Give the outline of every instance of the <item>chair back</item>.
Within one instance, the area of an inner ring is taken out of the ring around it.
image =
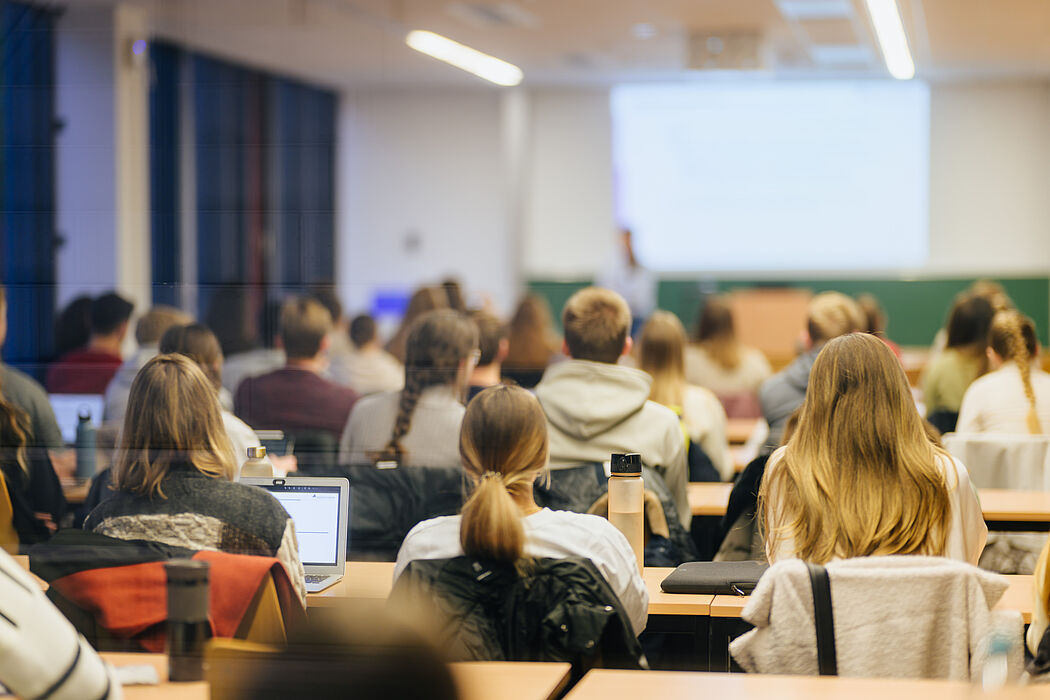
[[[20,542],[18,534],[14,527],[14,510],[4,475],[0,472],[0,548],[11,554],[17,554]]]
[[[1050,490],[1050,436],[1011,435],[980,433],[949,433],[942,438],[946,449],[966,466],[971,481],[975,487],[1029,490]]]

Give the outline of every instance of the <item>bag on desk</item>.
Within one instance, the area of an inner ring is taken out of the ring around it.
[[[662,590],[669,593],[681,593],[727,595],[748,595],[753,591],[760,577],[768,569],[768,564],[755,561],[730,561],[726,562],[688,562],[679,566],[661,582]]]

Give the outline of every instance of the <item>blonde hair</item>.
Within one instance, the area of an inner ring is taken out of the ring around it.
[[[1044,615],[1050,615],[1050,565],[1050,538],[1048,538],[1046,543],[1042,549],[1037,561],[1034,571],[1035,572],[1034,583],[1037,600],[1037,604],[1041,607]]]
[[[685,383],[684,354],[686,343],[685,330],[676,315],[666,311],[659,310],[654,312],[643,328],[639,340],[639,368],[651,375],[653,380],[650,389],[650,400],[671,407],[682,407]]]
[[[207,326],[197,323],[173,326],[166,331],[159,343],[159,352],[163,354],[176,353],[183,355],[196,362],[217,392],[221,389],[221,366],[223,359],[222,351],[217,337]]]
[[[521,300],[509,324],[508,339],[508,353],[503,366],[511,368],[545,369],[548,365],[558,349],[558,345],[553,338],[552,324],[550,310],[543,298],[535,295],[529,295]]]
[[[232,480],[236,473],[232,450],[221,417],[221,411],[215,391],[201,369],[188,357],[178,354],[162,354],[151,359],[138,373],[131,387],[125,419],[113,472],[114,489],[146,496],[166,498],[160,485],[172,468],[189,466],[210,477]]]
[[[279,332],[286,355],[289,359],[311,358],[319,353],[323,338],[331,331],[333,324],[330,312],[317,300],[307,297],[302,297],[288,300],[281,306],[279,318]]]
[[[890,349],[873,335],[855,333],[833,339],[826,344],[813,365],[796,432],[783,450],[777,469],[767,470],[759,491],[759,511],[767,531],[767,551],[776,551],[780,542],[793,539],[796,557],[823,564],[834,558],[896,554],[944,555],[951,518],[949,487],[937,459],[951,459],[929,441],[914,403],[902,368]]]
[[[174,307],[163,305],[158,305],[151,308],[136,321],[135,334],[136,341],[140,346],[159,342],[167,330],[173,326],[189,324],[193,320],[190,315]]]
[[[838,292],[829,291],[818,294],[809,303],[807,311],[807,329],[811,340],[815,346],[839,336],[864,330],[866,326],[866,318],[854,300],[847,296]]]
[[[575,292],[566,303],[563,312],[563,326],[565,341],[573,358],[608,363],[616,363],[622,354],[632,321],[629,307],[623,298],[614,291],[597,287],[588,287]]]
[[[500,385],[483,390],[469,403],[461,425],[459,447],[463,466],[474,482],[474,489],[462,509],[460,539],[465,554],[487,560],[517,564],[524,556],[525,536],[521,511],[514,497],[526,494],[529,485],[547,465],[549,451],[546,419],[537,399],[529,392],[519,387]]]
[[[712,296],[706,299],[697,323],[697,344],[720,366],[727,370],[733,370],[740,365],[740,347],[736,337],[734,323],[731,308],[725,299]]]
[[[993,318],[989,331],[988,343],[994,352],[1007,361],[1014,361],[1019,370],[1026,399],[1029,405],[1029,411],[1026,418],[1026,423],[1029,433],[1035,435],[1043,434],[1037,411],[1036,399],[1031,380],[1031,359],[1039,353],[1034,324],[1031,319],[1014,310],[1004,310],[997,313]]]
[[[0,458],[13,460],[19,467],[25,476],[29,477],[29,467],[27,457],[27,450],[31,434],[31,420],[27,413],[18,406],[5,398],[0,385]],[[6,316],[7,306],[5,289],[0,286],[0,329],[6,326]],[[2,333],[0,335],[0,344],[3,340]]]

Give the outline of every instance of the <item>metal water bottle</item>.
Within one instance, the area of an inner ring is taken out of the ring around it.
[[[633,453],[625,454],[613,453],[611,457],[610,470],[611,474],[608,485],[609,521],[624,534],[634,551],[640,571],[644,564],[644,485],[641,473],[641,454]]]
[[[264,446],[246,448],[247,458],[241,467],[240,476],[245,477],[274,477],[272,464],[267,458],[267,451]]]
[[[94,476],[96,471],[96,429],[91,421],[91,416],[89,412],[80,411],[78,415],[78,423],[76,429],[75,445],[76,453],[76,463],[75,474],[77,478],[88,479]]]
[[[168,618],[167,625],[167,648],[169,656],[169,680],[178,682],[204,680],[204,662],[203,651],[205,643],[211,636],[209,617],[209,563],[205,561],[182,559],[175,559],[165,563],[167,579]]]

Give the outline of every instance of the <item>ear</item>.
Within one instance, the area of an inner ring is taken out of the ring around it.
[[[621,355],[625,356],[630,354],[633,347],[633,339],[628,335],[625,341],[623,349]]]
[[[325,354],[328,350],[330,346],[330,337],[326,333],[321,339],[318,354]]]
[[[1004,364],[1004,359],[990,346],[986,348],[986,354],[990,369],[997,369]]]
[[[563,340],[562,344],[561,349],[562,354],[566,356],[571,358],[572,356],[566,341]]]
[[[807,351],[811,350],[814,345],[812,338],[807,330],[803,330],[800,335],[800,341],[803,348]]]
[[[509,352],[509,340],[506,338],[501,338],[498,344],[498,348],[496,358],[496,362],[502,363],[505,359]]]

